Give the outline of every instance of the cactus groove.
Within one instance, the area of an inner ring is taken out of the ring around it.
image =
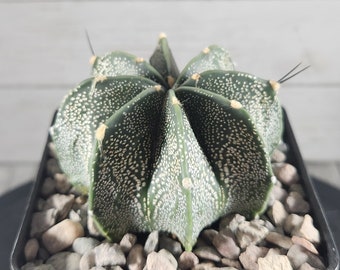
[[[161,33],[158,46],[148,62],[141,58],[119,51],[109,53],[102,57],[92,56],[92,77],[82,82],[65,97],[59,109],[51,132],[61,167],[75,186],[82,192],[89,195],[89,210],[102,234],[113,241],[117,241],[127,232],[165,231],[175,234],[187,251],[192,249],[201,230],[227,213],[237,212],[251,218],[262,213],[266,206],[268,195],[275,180],[270,163],[270,155],[281,139],[282,131],[282,118],[281,107],[277,96],[278,82],[261,79],[247,73],[235,71],[229,53],[215,44],[204,49],[188,63],[180,74],[165,35]]]

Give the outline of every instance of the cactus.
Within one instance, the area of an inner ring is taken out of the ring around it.
[[[117,240],[127,232],[142,232],[156,230],[174,233],[187,250],[191,250],[201,230],[227,213],[238,212],[251,218],[264,212],[269,192],[275,180],[270,163],[270,155],[281,139],[282,127],[281,109],[277,96],[278,82],[261,79],[243,72],[235,71],[229,53],[215,44],[205,49],[197,56],[179,73],[165,35],[161,35],[156,49],[149,63],[142,59],[123,52],[113,52],[101,57],[93,57],[93,77],[84,81],[67,95],[59,109],[51,132],[61,167],[74,185],[89,196],[89,210],[102,234],[113,241]]]

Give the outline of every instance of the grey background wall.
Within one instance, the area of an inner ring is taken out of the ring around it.
[[[309,70],[285,83],[280,90],[280,97],[291,121],[304,158],[313,174],[325,176],[331,184],[337,186],[339,182],[340,154],[340,88],[339,50],[340,46],[340,1],[309,1],[131,1],[60,1],[0,1],[0,186],[1,194],[33,178],[42,152],[52,115],[64,95],[79,82],[88,77],[90,69],[88,61],[91,54],[85,36],[85,29],[89,31],[96,53],[100,55],[110,50],[125,50],[147,59],[155,48],[159,32],[166,32],[171,46],[180,68],[207,45],[218,44],[228,49],[233,57],[238,69],[269,79],[278,79],[299,62],[312,66]]]

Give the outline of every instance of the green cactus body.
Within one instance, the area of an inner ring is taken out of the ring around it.
[[[201,230],[227,213],[238,212],[250,218],[262,213],[265,208],[268,195],[275,179],[270,166],[270,154],[281,139],[282,127],[282,114],[276,93],[277,83],[261,79],[246,73],[235,71],[228,52],[215,45],[205,49],[179,73],[165,36],[161,36],[159,44],[151,58],[149,64],[139,58],[120,52],[114,52],[95,59],[93,69],[94,78],[84,81],[66,97],[58,112],[51,134],[55,143],[61,166],[73,183],[89,194],[89,210],[103,235],[112,240],[119,240],[127,231],[140,232],[157,230],[175,233],[187,251],[191,250]]]

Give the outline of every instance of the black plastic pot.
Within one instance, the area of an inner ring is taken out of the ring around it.
[[[294,165],[298,169],[302,184],[311,207],[311,216],[312,216],[316,227],[319,229],[321,238],[321,243],[318,249],[320,255],[325,261],[328,270],[335,270],[339,269],[339,254],[332,235],[319,199],[312,181],[307,173],[306,169],[299,150],[290,124],[286,113],[284,111],[284,121],[285,127],[284,136],[284,140],[287,144],[289,148],[288,155],[288,162]],[[30,227],[32,216],[36,202],[39,196],[39,192],[43,182],[46,177],[46,165],[47,161],[50,157],[47,145],[50,140],[50,136],[48,138],[37,175],[35,184],[32,190],[30,198],[23,221],[14,246],[10,260],[12,270],[19,270],[21,266],[25,264],[24,252],[24,248],[29,236]]]

